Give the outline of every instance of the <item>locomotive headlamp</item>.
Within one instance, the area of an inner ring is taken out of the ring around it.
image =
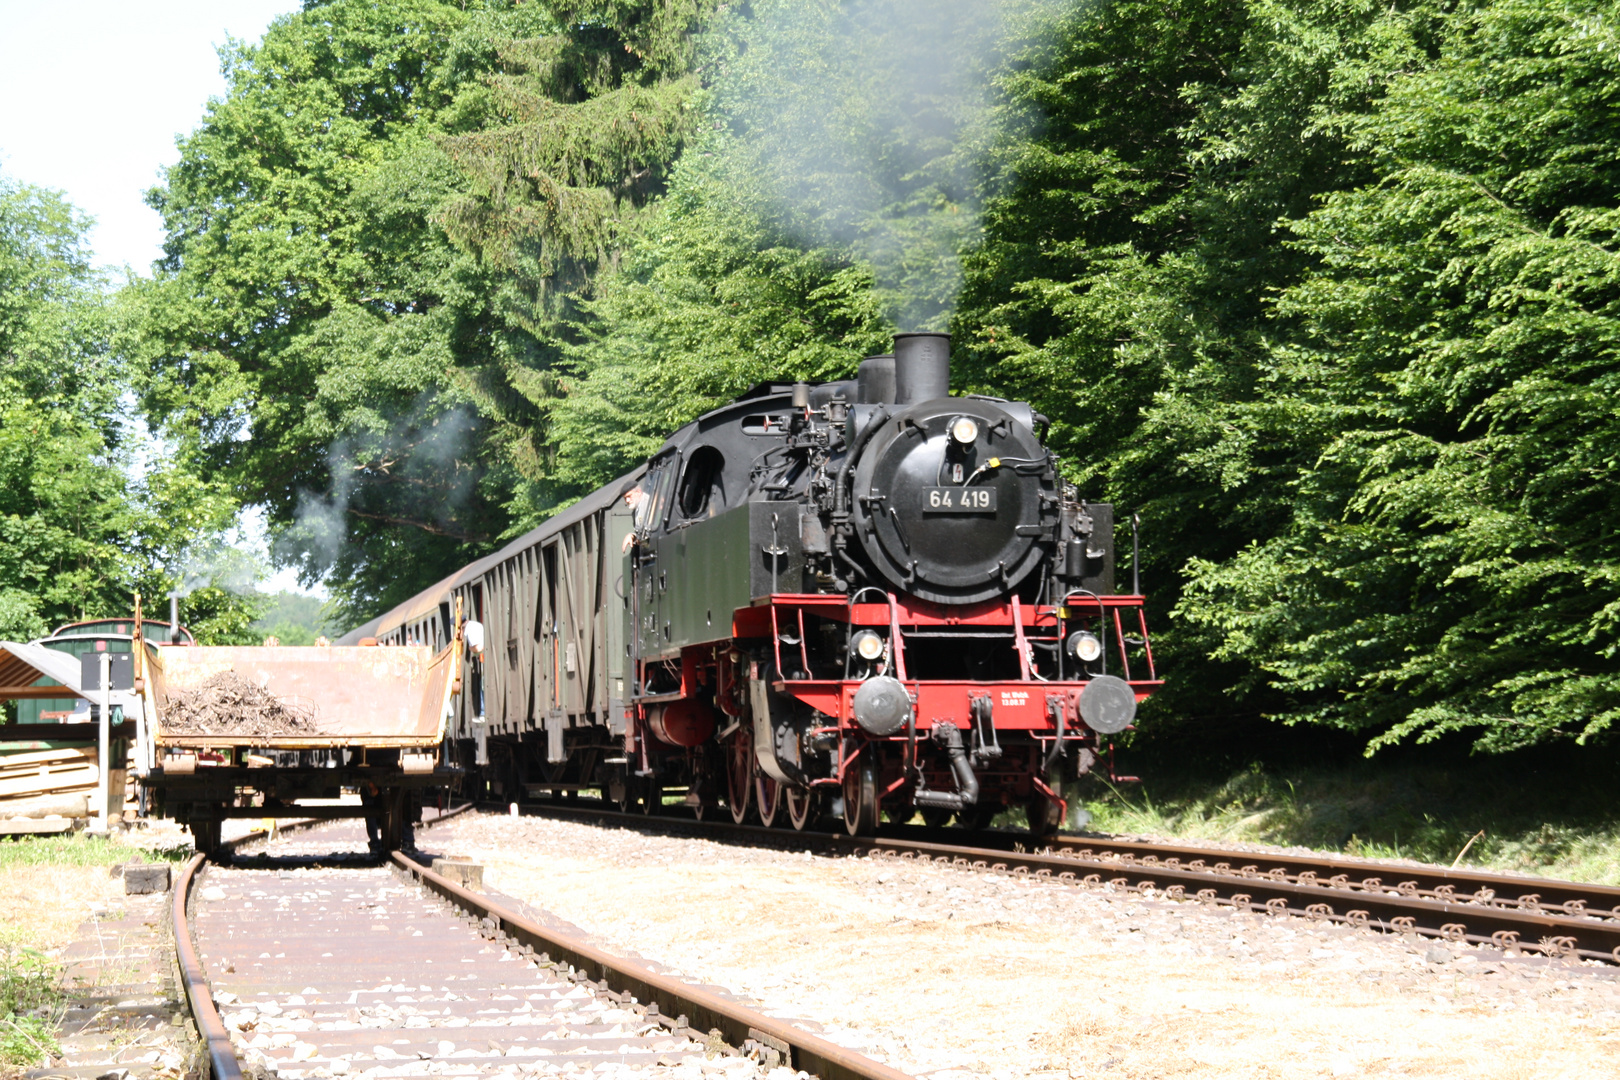
[[[853,649],[859,656],[868,661],[875,661],[883,654],[884,646],[882,638],[875,632],[868,630],[863,630],[856,634],[852,642]]]
[[[1067,643],[1069,651],[1079,660],[1086,663],[1094,662],[1102,655],[1103,647],[1099,638],[1090,632],[1078,631],[1070,636]]]
[[[953,440],[965,446],[975,442],[979,433],[979,425],[974,419],[963,416],[952,420],[950,427],[950,433]]]

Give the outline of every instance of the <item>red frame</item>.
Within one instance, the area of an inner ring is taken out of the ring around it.
[[[888,603],[851,603],[837,594],[772,594],[734,612],[733,633],[736,638],[771,638],[777,652],[777,671],[781,670],[779,627],[796,625],[803,650],[805,612],[857,626],[886,627],[897,640],[894,673],[916,698],[917,731],[928,731],[935,723],[950,722],[964,729],[971,725],[970,701],[978,695],[991,695],[997,730],[1057,733],[1050,698],[1063,702],[1066,731],[1083,730],[1076,709],[1084,681],[1046,681],[1030,677],[992,682],[911,679],[905,675],[905,629],[938,626],[1003,626],[1013,628],[1016,642],[1023,644],[1025,628],[1059,634],[1069,618],[1111,616],[1125,680],[1131,684],[1140,703],[1163,684],[1158,681],[1145,619],[1145,597],[1135,595],[1069,596],[1062,605],[1024,605],[1015,597],[956,608],[889,594]],[[859,680],[780,680],[773,686],[835,719],[841,731],[854,727],[851,704]],[[1124,644],[1124,610],[1134,609],[1148,667],[1148,680],[1132,679]]]
[[[778,593],[759,598],[732,613],[732,639],[772,639],[777,671],[783,671],[780,632],[784,624],[798,630],[801,663],[808,668],[805,644],[805,613],[855,626],[887,628],[894,646],[892,672],[914,697],[917,720],[914,731],[880,739],[867,734],[854,722],[851,703],[860,679],[776,680],[773,688],[807,704],[835,722],[822,730],[840,736],[836,776],[814,781],[818,785],[837,785],[870,742],[906,742],[945,722],[967,730],[973,726],[971,701],[985,694],[992,698],[992,722],[996,731],[1028,733],[1034,747],[1047,747],[1057,736],[1056,710],[1062,709],[1065,739],[1085,739],[1092,735],[1077,712],[1084,680],[1046,681],[1031,676],[1027,651],[1021,657],[1022,678],[987,681],[909,679],[905,661],[905,629],[946,626],[1008,627],[1019,650],[1028,650],[1026,632],[1033,631],[1049,638],[1063,634],[1068,619],[1103,617],[1111,619],[1121,671],[1140,703],[1160,688],[1145,618],[1145,597],[1138,595],[1069,595],[1061,605],[1023,605],[1017,597],[961,606],[949,606],[887,594],[884,603],[850,603],[843,595]],[[723,655],[724,639],[682,649],[680,691],[664,696],[670,699],[694,695],[711,663],[722,690],[729,691],[740,674]],[[1134,609],[1149,678],[1133,680],[1124,638],[1126,611]],[[625,746],[646,767],[647,741],[636,736],[648,702],[638,699],[627,712],[639,722],[626,727]],[[1062,800],[1032,771],[1028,781],[1051,798]],[[886,784],[885,797],[911,782],[904,774]],[[1000,771],[1021,771],[1013,758]]]

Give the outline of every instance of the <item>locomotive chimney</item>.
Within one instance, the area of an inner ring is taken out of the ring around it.
[[[858,372],[858,404],[892,404],[895,400],[895,358],[892,354],[865,358],[861,363]]]
[[[906,333],[897,335],[894,340],[895,403],[908,405],[948,396],[950,384],[950,336],[942,333]]]

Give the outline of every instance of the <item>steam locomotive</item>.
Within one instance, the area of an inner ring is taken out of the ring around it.
[[[1065,784],[1093,770],[1158,685],[1141,595],[1116,593],[1112,507],[1081,501],[1042,442],[1046,420],[1025,403],[950,392],[949,336],[917,333],[897,335],[892,354],[864,359],[855,379],[821,384],[763,384],[679,429],[648,462],[538,528],[346,636],[345,642],[444,645],[460,636],[470,653],[462,693],[452,701],[446,749],[492,795],[513,800],[599,791],[623,808],[655,813],[677,800],[697,813],[806,828],[826,816],[856,835],[873,834],[883,817],[983,827],[1008,806],[1024,810],[1032,833],[1048,835],[1066,820]]]

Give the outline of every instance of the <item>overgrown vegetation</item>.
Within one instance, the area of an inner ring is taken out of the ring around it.
[[[61,1051],[54,1032],[67,1003],[58,985],[58,969],[42,953],[7,942],[0,942],[0,1065],[27,1066],[42,1064]]]
[[[0,1065],[35,1066],[59,1051],[55,1035],[67,1002],[58,966],[40,949],[57,946],[84,915],[86,899],[103,900],[109,887],[106,867],[136,859],[178,862],[191,855],[188,849],[143,848],[118,839],[80,834],[21,837],[0,841],[0,900],[4,900],[5,914],[0,919]]]

